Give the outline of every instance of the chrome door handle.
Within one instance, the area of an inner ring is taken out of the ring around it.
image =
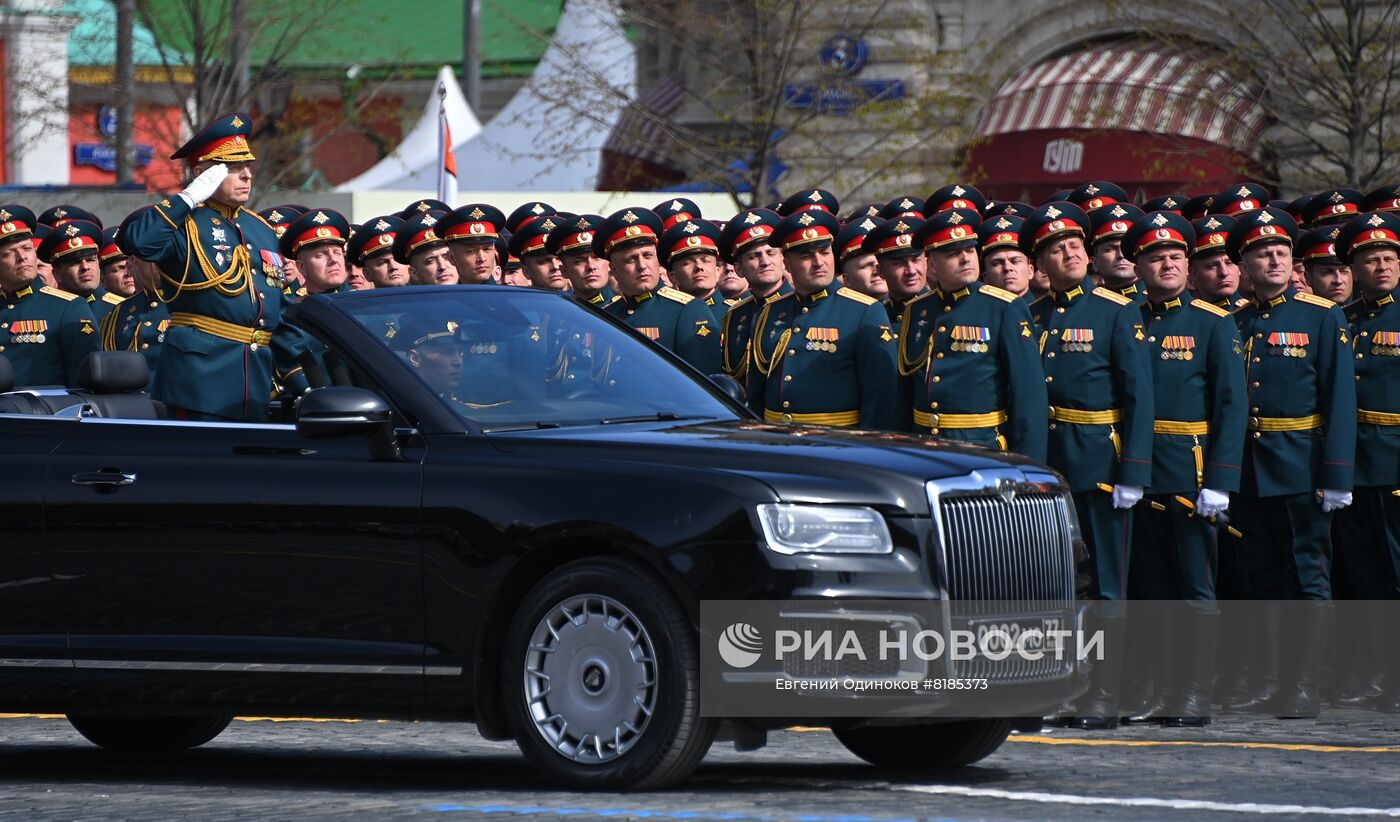
[[[124,472],[117,470],[102,470],[93,472],[83,472],[72,475],[72,483],[76,485],[112,489],[117,487],[130,485],[136,481],[138,474]]]

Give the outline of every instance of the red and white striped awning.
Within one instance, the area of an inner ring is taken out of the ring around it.
[[[977,132],[983,137],[1029,131],[1065,129],[1117,130],[1187,137],[1225,146],[1247,156],[1259,158],[1260,138],[1269,121],[1259,87],[1189,54],[1172,54],[1139,46],[1121,45],[1079,51],[1042,62],[1008,80],[987,104]]]

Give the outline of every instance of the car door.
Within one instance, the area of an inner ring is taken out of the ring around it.
[[[67,647],[67,627],[54,551],[43,538],[42,502],[45,468],[49,453],[76,424],[76,420],[37,415],[5,414],[0,415],[0,477],[3,535],[0,539],[0,711],[39,710],[61,701],[71,686],[73,670]]]
[[[408,437],[399,460],[375,461],[364,438],[304,439],[292,425],[212,423],[85,418],[51,456],[45,487],[45,538],[57,553],[73,657],[84,694],[100,696],[104,704],[157,703],[333,710],[335,706],[384,709],[415,707],[422,702],[423,616],[418,516],[423,446]]]

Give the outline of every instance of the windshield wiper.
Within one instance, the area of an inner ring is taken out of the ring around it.
[[[700,418],[695,416],[683,416],[671,411],[664,411],[653,414],[600,419],[600,424],[606,425],[613,424],[631,423],[657,421],[671,421]]]
[[[548,429],[556,429],[561,427],[559,423],[549,422],[532,422],[528,423],[517,423],[488,427],[482,429],[482,433],[488,434],[493,433]]]

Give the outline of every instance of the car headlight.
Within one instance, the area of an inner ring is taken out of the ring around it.
[[[759,520],[769,549],[782,554],[821,553],[887,554],[893,551],[892,539],[883,517],[872,508],[777,503],[758,505]]]

